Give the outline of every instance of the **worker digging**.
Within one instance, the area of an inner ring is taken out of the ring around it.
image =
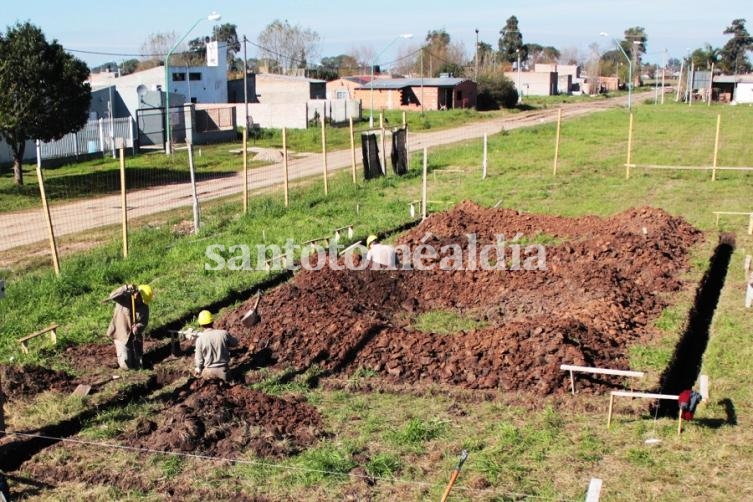
[[[140,369],[143,365],[143,337],[149,321],[149,304],[153,298],[153,291],[150,285],[146,284],[138,285],[127,284],[113,290],[105,301],[113,301],[115,305],[112,318],[107,331],[107,336],[112,339],[116,349],[117,365],[123,369]]]

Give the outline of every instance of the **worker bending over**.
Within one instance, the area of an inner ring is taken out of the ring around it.
[[[215,378],[227,381],[228,377],[229,353],[228,348],[237,345],[238,341],[225,330],[213,328],[213,315],[207,310],[202,310],[198,316],[198,323],[203,329],[198,335],[195,347],[195,375],[208,379]]]
[[[376,235],[370,235],[367,239],[366,244],[368,249],[366,259],[369,263],[370,268],[375,269],[393,269],[397,268],[398,262],[396,250],[393,246],[379,243]]]
[[[124,369],[137,369],[142,366],[143,348],[143,336],[149,321],[149,304],[153,298],[153,291],[150,285],[124,285],[114,290],[105,301],[114,301],[115,305],[112,318],[106,334],[114,341],[118,366]]]

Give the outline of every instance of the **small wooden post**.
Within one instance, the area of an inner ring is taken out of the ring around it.
[[[575,394],[574,385],[574,377],[573,372],[574,371],[570,370],[569,371],[571,386],[571,392],[573,396]]]
[[[406,111],[403,111],[402,114],[402,127],[405,128],[407,127],[407,124]]]
[[[633,116],[632,111],[629,116],[629,120],[628,143],[627,151],[626,174],[626,179],[630,179],[630,168],[632,160],[632,148],[633,126]]]
[[[248,214],[248,145],[247,147],[248,139],[248,128],[244,126],[243,131],[243,198],[243,210],[244,214]]]
[[[682,430],[682,409],[679,409],[678,414],[678,434],[681,434]]]
[[[353,118],[349,116],[349,128],[350,134],[351,156],[352,178],[354,184],[358,183],[357,182],[356,171],[356,153],[355,146],[354,131]]]
[[[323,167],[324,194],[327,195],[328,193],[327,167],[326,135],[325,119],[323,114],[321,120],[321,129],[322,145]]]
[[[749,221],[747,233],[749,234],[747,235],[753,235],[753,213],[751,213],[749,217]]]
[[[127,195],[126,178],[124,154],[124,147],[121,145],[119,152],[120,170],[121,200],[122,228],[122,234],[123,246],[122,250],[124,259],[128,257],[128,229],[127,206]]]
[[[427,207],[427,182],[428,160],[428,152],[427,147],[424,147],[423,152],[423,163],[422,186],[422,205],[421,209],[422,213],[422,219],[426,219]]]
[[[716,172],[718,155],[719,143],[720,130],[721,114],[718,114],[717,117],[716,129],[714,151],[713,159],[712,176],[712,181],[716,181]]]
[[[561,107],[558,111],[556,132],[555,149],[554,161],[553,168],[553,174],[555,177],[557,173],[558,159],[560,143],[561,119],[562,115],[562,111]]]
[[[607,427],[609,430],[609,428],[611,424],[612,410],[613,412],[614,395],[610,393],[610,399],[608,411],[608,416]]]
[[[485,179],[487,177],[488,155],[488,138],[487,133],[484,133],[483,138],[483,147],[482,170],[482,179]]]
[[[285,207],[287,208],[289,204],[289,187],[288,164],[288,155],[286,137],[286,129],[284,126],[282,129],[283,157],[284,183],[284,199]]]
[[[60,277],[60,270],[58,254],[51,215],[46,195],[41,165],[41,144],[38,139],[36,142],[37,168],[37,174],[40,193],[43,209],[47,224],[53,264],[53,266],[56,276]]]
[[[190,177],[192,189],[192,202],[193,210],[194,230],[194,234],[198,234],[200,226],[199,209],[199,203],[195,175],[195,170],[193,154],[193,143],[188,143],[188,153]]]

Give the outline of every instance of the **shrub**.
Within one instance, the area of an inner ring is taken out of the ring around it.
[[[477,106],[479,110],[487,110],[503,108],[512,108],[518,103],[518,94],[513,82],[502,74],[489,74],[480,76],[478,83],[479,93],[477,99]]]

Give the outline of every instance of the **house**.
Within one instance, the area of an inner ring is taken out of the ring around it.
[[[309,100],[322,99],[326,99],[326,81],[296,76],[290,76],[266,73],[259,73],[255,75],[255,86],[258,102],[266,104],[301,103]]]
[[[724,102],[734,102],[740,104],[749,104],[753,103],[753,74],[742,74],[740,75],[718,75],[713,77],[713,85],[714,91],[718,96],[719,101]]]
[[[561,93],[571,94],[574,90],[579,90],[583,81],[580,77],[580,68],[578,65],[544,64],[539,63],[534,66],[534,72],[556,72],[558,76],[557,87],[558,91]]]
[[[545,71],[541,72],[533,71],[508,71],[503,74],[514,83],[517,91],[523,96],[544,96],[557,95],[559,91],[558,84],[558,73],[555,71]],[[570,86],[570,83],[568,83],[567,90]]]
[[[449,77],[437,78],[412,78],[376,79],[353,89],[353,97],[361,101],[365,108],[396,110],[440,110],[454,108],[475,108],[477,95],[477,84],[471,80]]]
[[[327,99],[355,99],[355,89],[366,85],[371,80],[371,76],[349,76],[330,81],[326,83],[326,95]]]

